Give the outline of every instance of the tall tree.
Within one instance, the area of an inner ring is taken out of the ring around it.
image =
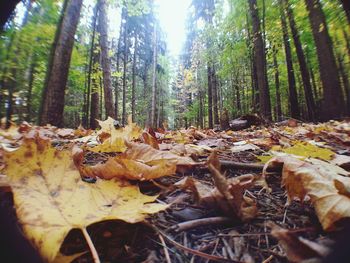
[[[310,74],[307,65],[306,60],[300,39],[298,30],[295,21],[293,11],[288,1],[289,0],[283,0],[284,7],[287,11],[287,14],[295,47],[299,64],[301,74],[304,90],[305,97],[308,113],[308,120],[314,120],[315,116],[315,105],[310,79]]]
[[[137,56],[138,40],[138,36],[136,30],[134,32],[134,51],[133,58],[132,77],[132,90],[131,105],[131,109],[132,121],[135,122],[135,118],[136,102],[136,74]]]
[[[156,112],[156,82],[157,74],[156,76],[157,58],[157,27],[156,23],[154,23],[153,40],[153,47],[152,74],[152,81],[151,106],[150,125],[151,127],[155,128],[156,124],[156,120],[155,116]]]
[[[323,111],[322,115],[324,119],[330,119],[342,116],[344,112],[344,103],[335,57],[333,51],[333,45],[329,34],[325,16],[322,9],[321,4],[319,0],[305,0],[306,6],[309,13],[309,18],[311,25],[312,31],[316,46],[320,73],[323,89],[323,103],[322,107]]]
[[[42,109],[40,119],[40,124],[43,125],[49,123],[56,126],[63,126],[63,116],[65,92],[67,81],[72,50],[74,42],[74,37],[79,19],[82,5],[82,0],[65,0],[62,11],[62,18],[57,28],[56,33],[55,40],[52,46],[52,50],[46,73],[46,79],[43,91],[42,102]]]
[[[128,42],[129,20],[127,12],[127,10],[124,10],[126,11],[121,13],[124,14],[124,26],[123,35],[124,49],[123,56],[124,54],[123,61],[123,80],[122,99],[122,124],[125,125],[126,123],[126,96],[127,76],[127,69],[128,55],[129,49]]]
[[[106,117],[109,116],[113,118],[115,117],[115,113],[113,101],[112,91],[111,68],[110,64],[111,64],[109,56],[108,39],[108,34],[107,11],[107,4],[106,0],[99,0],[98,30],[100,35],[99,38],[101,50],[101,62],[103,77],[103,81],[104,101],[105,107]]]
[[[254,54],[254,60],[256,64],[257,78],[257,84],[259,91],[259,103],[260,111],[261,115],[268,119],[271,119],[271,107],[269,89],[267,83],[266,60],[265,48],[263,44],[263,40],[261,31],[260,26],[260,21],[258,11],[257,0],[249,0],[249,7],[251,15],[252,21],[253,36]]]
[[[348,20],[348,21],[350,25],[350,1],[348,0],[340,0],[342,4]]]
[[[273,47],[273,59],[275,78],[276,100],[275,117],[277,121],[280,121],[282,117],[281,97],[280,90],[280,76],[279,69],[277,61],[277,50],[275,44]]]
[[[286,20],[285,13],[282,2],[280,0],[280,12],[282,28],[283,38],[287,68],[288,82],[289,97],[290,109],[290,113],[291,117],[295,118],[299,118],[300,117],[300,113],[298,100],[298,96],[296,88],[296,83],[295,79],[293,63],[292,58],[292,53],[290,44],[289,40],[288,29]]]

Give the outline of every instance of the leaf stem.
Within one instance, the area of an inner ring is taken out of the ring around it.
[[[98,254],[94,245],[92,241],[90,236],[85,227],[81,228],[81,229],[86,240],[92,255],[94,263],[99,263],[101,262],[99,258]]]

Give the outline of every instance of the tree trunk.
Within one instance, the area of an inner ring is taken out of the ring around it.
[[[290,116],[297,119],[300,118],[300,113],[298,100],[298,96],[296,88],[296,84],[292,59],[292,55],[291,50],[288,33],[288,31],[285,14],[283,6],[281,0],[280,3],[280,10],[282,29],[283,35],[283,39],[285,51],[286,62],[287,66],[288,82],[289,97],[290,109]]]
[[[157,56],[157,30],[156,25],[154,25],[153,40],[153,54],[152,77],[152,90],[151,107],[150,126],[150,127],[155,128],[156,124],[155,122],[156,104],[156,76]]]
[[[94,13],[93,15],[91,27],[92,27],[92,35],[90,44],[89,57],[88,73],[87,92],[86,97],[87,95],[86,106],[86,111],[85,116],[86,114],[86,120],[89,121],[90,100],[91,94],[91,76],[93,64],[94,52],[95,43],[96,29],[97,20],[98,12],[98,3],[97,3],[94,9]],[[91,126],[91,122],[90,120],[90,124]]]
[[[281,99],[280,88],[279,70],[277,60],[277,51],[274,45],[273,48],[273,59],[275,74],[275,79],[276,97],[276,121],[281,121],[282,117]]]
[[[26,121],[29,122],[31,121],[32,117],[32,93],[33,85],[35,77],[36,69],[36,55],[35,53],[32,57],[32,60],[30,65],[29,74],[28,87],[27,96],[26,101],[27,99],[27,106],[26,104],[27,114]]]
[[[135,30],[134,35],[135,39],[134,46],[133,63],[132,74],[132,95],[131,102],[132,102],[131,106],[132,118],[132,122],[135,122],[135,113],[136,103],[135,105],[136,99],[135,95],[136,89],[136,59],[137,53],[138,37],[137,33]]]
[[[17,5],[20,1],[21,0],[8,0],[4,1],[0,1],[0,11],[1,9],[0,16],[0,32],[2,31],[5,24],[10,17],[11,15],[14,11]]]
[[[118,43],[117,50],[116,67],[116,69],[119,73],[120,65],[120,61],[121,47],[123,32],[123,23],[122,21],[125,16],[125,9],[122,10],[121,21],[120,26]],[[115,119],[118,120],[119,120],[119,77],[116,77],[115,90]]]
[[[349,115],[350,113],[350,85],[347,72],[346,71],[344,68],[344,59],[342,59],[340,54],[338,54],[337,57],[338,62],[339,66],[339,71],[341,78],[343,86],[344,93],[346,98],[346,114]]]
[[[13,67],[11,71],[12,78],[7,84],[8,95],[6,113],[6,128],[8,128],[11,126],[11,122],[13,111],[13,94],[16,84],[15,75],[16,77],[16,67]]]
[[[342,5],[347,17],[348,22],[350,25],[350,1],[348,0],[341,0]]]
[[[294,43],[296,50],[298,60],[302,79],[305,97],[308,113],[308,119],[312,121],[315,119],[315,104],[310,80],[310,76],[305,57],[301,42],[299,36],[298,30],[295,21],[293,11],[288,1],[289,0],[283,0],[284,8],[286,8],[290,26]]]
[[[262,36],[260,28],[260,23],[256,0],[248,0],[251,14],[253,29],[254,59],[256,64],[257,78],[257,83],[259,91],[259,100],[260,112],[262,116],[269,120],[271,119],[271,110],[270,97],[267,80],[265,47],[264,49]]]
[[[213,119],[212,102],[212,69],[208,61],[207,72],[208,70],[207,76],[208,74],[208,123],[209,129],[212,129],[213,127]]]
[[[123,70],[123,81],[122,100],[122,125],[125,125],[126,123],[126,95],[127,75],[127,71],[128,51],[128,37],[127,39],[128,33],[128,15],[126,11],[125,12],[125,16],[124,33],[123,37],[124,47],[124,51]]]
[[[219,121],[218,106],[218,90],[217,88],[218,84],[216,71],[214,66],[213,65],[212,72],[212,93],[213,107],[213,111],[214,123],[215,125],[219,125]]]
[[[53,45],[52,57],[50,59],[46,74],[47,75],[43,91],[42,106],[42,110],[40,118],[40,124],[44,125],[48,123],[59,127],[63,126],[63,116],[64,104],[65,90],[68,77],[69,68],[74,41],[74,37],[79,19],[82,5],[82,0],[66,0],[62,11],[63,15],[62,19],[57,28],[56,33],[55,41]]]
[[[112,86],[110,62],[108,44],[108,33],[107,10],[107,0],[99,0],[98,30],[100,34],[99,40],[101,49],[101,62],[103,78],[104,101],[105,107],[106,119],[108,116],[113,118],[115,117],[115,113],[113,101],[112,90]]]
[[[323,89],[323,103],[322,108],[324,112],[322,115],[324,120],[326,120],[342,116],[344,111],[344,101],[342,95],[335,57],[333,52],[332,41],[329,35],[325,17],[320,4],[319,0],[305,0],[306,5],[309,12],[309,18],[316,46],[320,73]]]

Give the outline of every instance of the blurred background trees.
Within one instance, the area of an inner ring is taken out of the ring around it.
[[[348,116],[350,112],[350,44],[349,7],[346,0],[190,0],[186,24],[187,36],[180,57],[174,58],[169,55],[165,35],[158,19],[156,1],[146,0],[22,0],[0,32],[0,117],[9,125],[11,121],[19,122],[24,120],[44,124],[75,127],[81,124],[86,127],[96,128],[96,119],[104,119],[110,116],[126,125],[128,114],[138,124],[154,127],[162,127],[166,122],[175,128],[193,125],[201,127],[218,127],[225,117],[231,119],[247,113],[257,113],[268,120],[279,121],[285,118],[292,117],[305,121],[320,121]],[[117,17],[118,23],[111,23],[110,15]]]

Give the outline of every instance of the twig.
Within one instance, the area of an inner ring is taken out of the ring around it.
[[[243,262],[237,261],[236,261],[225,258],[218,256],[216,256],[201,252],[197,250],[192,249],[184,246],[173,240],[167,236],[162,232],[159,230],[157,231],[169,242],[178,248],[179,248],[192,254],[198,256],[215,261],[222,262],[241,263]]]
[[[166,260],[167,263],[171,263],[170,255],[169,254],[166,243],[165,243],[164,239],[161,234],[158,234],[158,236],[163,246],[163,248]]]
[[[272,259],[273,261],[274,256],[272,255],[271,255],[261,263],[269,263]]]
[[[101,262],[99,258],[98,254],[94,245],[89,234],[88,233],[85,227],[81,228],[81,229],[86,240],[92,255],[94,263],[99,263]]]
[[[220,160],[220,163],[223,168],[232,168],[248,170],[261,171],[263,171],[264,165],[265,164],[255,163],[245,163],[232,161],[226,160]],[[281,171],[281,168],[279,167],[269,167],[268,166],[267,171],[272,172],[277,172]]]
[[[211,217],[209,218],[205,218],[187,221],[185,222],[179,223],[171,227],[171,229],[176,231],[179,232],[202,226],[211,225],[223,224],[232,222],[233,221],[231,218],[225,217]]]

